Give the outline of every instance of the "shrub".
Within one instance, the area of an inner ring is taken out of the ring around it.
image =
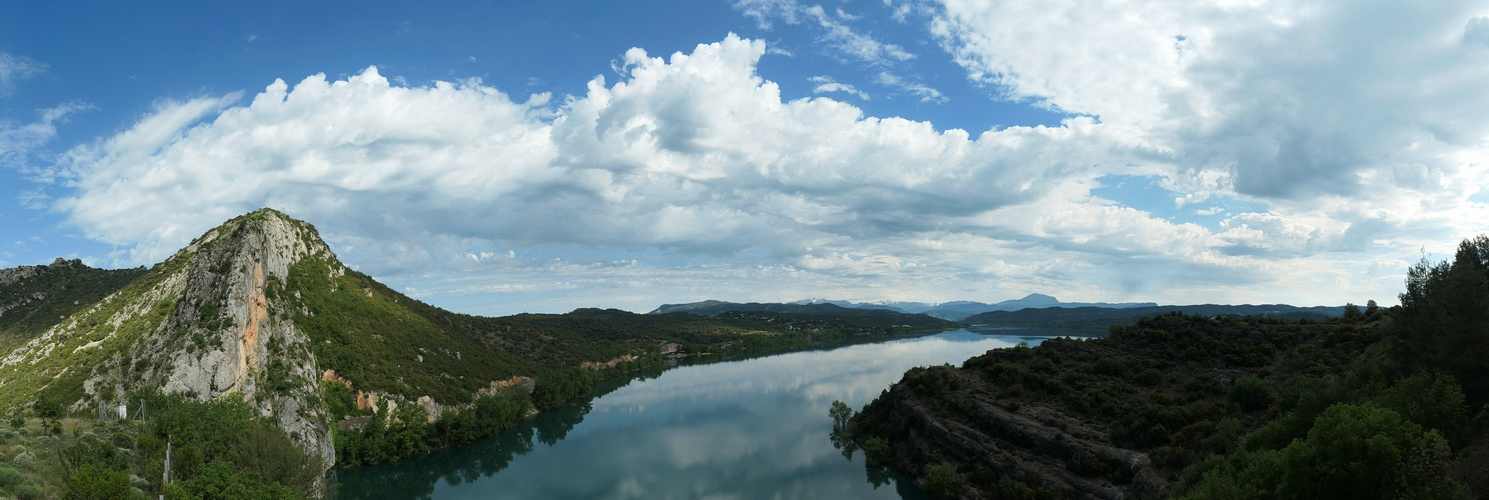
[[[1098,454],[1087,451],[1081,451],[1071,455],[1067,460],[1066,465],[1067,469],[1078,474],[1090,477],[1101,477],[1111,472],[1110,462],[1106,459]]]
[[[1450,375],[1424,371],[1401,380],[1375,398],[1375,402],[1381,406],[1395,411],[1413,422],[1426,427],[1436,428],[1451,435],[1462,432],[1462,424],[1466,422],[1465,397],[1456,379]]]
[[[890,452],[887,440],[879,437],[871,437],[865,441],[864,446],[865,460],[868,465],[885,465],[889,463],[891,458]]]
[[[927,491],[940,498],[956,498],[961,489],[964,479],[956,470],[954,466],[948,463],[941,463],[930,468],[926,476]]]
[[[1162,374],[1156,369],[1152,368],[1148,368],[1140,372],[1136,377],[1136,382],[1145,386],[1152,386],[1156,385],[1162,381]]]
[[[29,481],[24,481],[11,490],[19,500],[34,500],[42,497],[42,492],[36,485],[28,480]]]
[[[36,457],[31,451],[24,451],[17,455],[13,460],[13,464],[18,468],[24,470],[34,470],[36,466]]]
[[[1453,498],[1459,487],[1445,474],[1453,459],[1444,438],[1435,430],[1423,431],[1421,427],[1404,419],[1394,411],[1366,403],[1362,405],[1337,404],[1327,409],[1317,418],[1306,439],[1295,441],[1282,451],[1283,473],[1276,492],[1280,498],[1345,499],[1386,498]]]
[[[1267,381],[1255,378],[1242,378],[1237,380],[1228,395],[1228,401],[1237,404],[1247,411],[1253,411],[1266,408],[1279,399],[1278,392]]]
[[[15,469],[6,467],[0,467],[0,487],[9,490],[16,486],[26,480],[19,471]]]
[[[69,500],[116,500],[132,498],[138,498],[132,489],[127,474],[121,471],[104,468],[95,467],[91,464],[85,464],[70,476],[63,485],[63,497]]]

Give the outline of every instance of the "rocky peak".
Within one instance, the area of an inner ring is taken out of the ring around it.
[[[85,401],[113,401],[139,387],[157,387],[198,400],[240,399],[279,424],[291,438],[307,450],[319,455],[329,469],[334,459],[328,413],[317,394],[320,373],[306,337],[293,323],[288,297],[281,296],[291,267],[302,259],[316,258],[330,263],[329,269],[345,271],[311,225],[271,209],[263,209],[232,219],[202,235],[159,267],[158,283],[140,297],[133,297],[136,312],[169,306],[170,312],[126,348],[122,356],[108,360],[84,383]],[[118,360],[134,360],[131,366],[108,366]]]

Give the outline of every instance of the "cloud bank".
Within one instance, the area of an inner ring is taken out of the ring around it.
[[[346,260],[417,294],[481,312],[550,311],[593,305],[647,309],[660,302],[698,299],[785,300],[814,296],[868,300],[995,300],[1037,291],[1077,300],[1339,303],[1373,298],[1389,304],[1418,248],[1443,252],[1458,238],[1484,229],[1486,206],[1477,200],[1484,178],[1489,47],[1482,43],[1485,19],[1466,5],[1346,7],[1341,4],[1042,3],[1037,7],[950,0],[918,7],[935,39],[976,80],[1004,95],[1077,115],[1056,126],[944,131],[927,122],[866,116],[858,107],[826,97],[789,100],[755,70],[767,44],[734,36],[661,59],[634,48],[621,59],[619,82],[596,77],[582,96],[512,96],[473,80],[413,86],[390,83],[375,67],[338,81],[317,74],[292,85],[277,80],[258,93],[165,102],[127,131],[72,150],[49,173],[74,190],[51,205],[88,236],[120,246],[113,259],[127,265],[155,262],[222,220],[267,205],[317,224]],[[1213,224],[1174,220],[1091,194],[1111,175],[1155,177],[1184,211],[1216,218]],[[739,2],[767,23],[781,2]],[[838,23],[849,16],[790,10],[805,21]],[[1243,200],[1267,210],[1218,211],[1226,200]]]

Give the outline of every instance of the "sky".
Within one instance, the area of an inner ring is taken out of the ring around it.
[[[0,5],[0,267],[46,263],[59,256],[109,268],[153,265],[229,218],[268,206],[315,225],[343,262],[416,298],[457,311],[489,315],[611,307],[643,312],[662,304],[704,300],[999,301],[1038,292],[1081,302],[1395,304],[1410,264],[1450,257],[1458,241],[1489,230],[1489,2],[1283,1],[688,0],[639,2],[617,0],[525,2],[135,2],[10,2]]]

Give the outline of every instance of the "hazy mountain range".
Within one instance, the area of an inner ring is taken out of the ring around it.
[[[650,313],[684,312],[711,315],[726,311],[763,310],[779,312],[802,312],[789,310],[796,306],[830,305],[848,309],[878,309],[911,314],[925,314],[938,318],[953,321],[959,321],[976,314],[995,311],[1017,311],[1022,309],[1059,307],[1066,308],[1093,307],[1115,309],[1150,307],[1158,307],[1158,303],[1088,303],[1062,302],[1052,296],[1036,293],[1020,298],[991,303],[968,301],[957,301],[941,303],[907,302],[857,302],[822,299],[807,299],[784,304],[766,303],[732,303],[713,300],[684,304],[665,304]]]
[[[1087,330],[1104,330],[1112,324],[1132,324],[1144,316],[1154,316],[1176,311],[1189,315],[1222,316],[1252,316],[1294,320],[1319,320],[1343,315],[1344,306],[1317,306],[1303,307],[1283,304],[1243,305],[1200,304],[1196,305],[1161,305],[1154,303],[1080,303],[1062,302],[1049,295],[1031,294],[1023,298],[989,304],[980,302],[962,301],[933,304],[912,302],[868,303],[814,299],[785,303],[735,303],[713,300],[682,304],[666,304],[647,314],[658,314],[682,312],[709,316],[738,311],[761,311],[803,314],[851,314],[855,311],[883,311],[911,314],[924,314],[941,319],[975,325]]]

